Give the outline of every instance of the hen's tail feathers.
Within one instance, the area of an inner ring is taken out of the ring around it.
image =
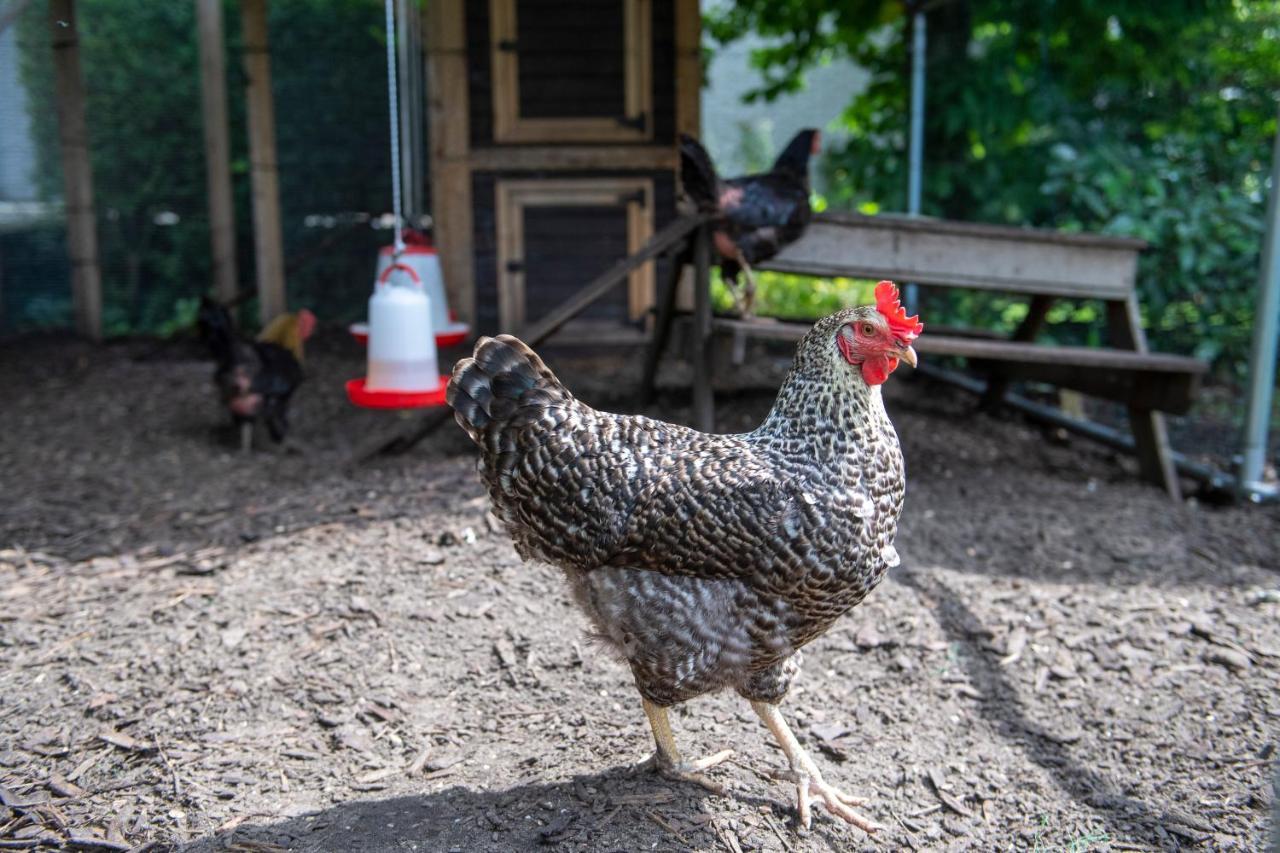
[[[203,297],[198,313],[197,322],[200,336],[208,347],[211,356],[221,369],[229,368],[236,360],[235,352],[236,336],[234,324],[229,310],[223,305],[207,297]]]
[[[697,205],[699,209],[705,212],[716,211],[719,206],[719,179],[708,152],[697,140],[683,133],[680,138],[681,180],[685,192]]]
[[[528,407],[544,408],[573,398],[535,352],[515,336],[501,335],[495,338],[482,337],[478,340],[472,357],[460,360],[454,368],[447,390],[446,399],[455,412],[457,422],[479,446],[487,446],[485,436],[487,429],[491,435],[501,430],[488,430],[491,424],[502,425],[521,409]]]

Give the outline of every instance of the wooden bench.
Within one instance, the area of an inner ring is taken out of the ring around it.
[[[1188,410],[1207,365],[1195,359],[1149,352],[1140,322],[1136,292],[1137,255],[1147,244],[1137,240],[895,216],[823,214],[816,217],[803,238],[760,268],[811,276],[886,279],[928,286],[987,290],[1029,296],[1028,314],[1009,339],[929,333],[928,325],[916,348],[923,355],[960,356],[989,376],[983,404],[998,407],[1013,380],[1042,381],[1127,405],[1141,474],[1177,499],[1180,489],[1161,412],[1182,413]],[[794,341],[805,334],[810,324],[712,317],[706,288],[694,287],[695,426],[711,429],[709,342],[716,333]],[[1110,348],[1048,346],[1035,341],[1056,298],[1098,299],[1104,303]],[[674,286],[662,296],[650,362],[659,357],[673,313]],[[652,382],[653,370],[647,365],[646,382]]]

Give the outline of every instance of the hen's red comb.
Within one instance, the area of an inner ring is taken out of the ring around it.
[[[876,308],[885,317],[894,336],[904,343],[910,344],[925,328],[916,316],[907,317],[905,309],[900,305],[898,288],[893,282],[885,280],[878,283],[875,288]]]

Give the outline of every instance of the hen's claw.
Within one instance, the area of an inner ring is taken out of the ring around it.
[[[800,776],[796,779],[797,791],[797,801],[800,826],[806,831],[810,829],[812,818],[812,804],[816,798],[820,800],[828,812],[869,834],[885,828],[852,810],[852,805],[864,805],[866,801],[860,798],[849,795],[819,778]]]

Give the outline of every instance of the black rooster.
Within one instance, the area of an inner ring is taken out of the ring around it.
[[[800,238],[812,217],[808,168],[810,157],[819,150],[820,136],[818,130],[806,129],[796,134],[768,172],[727,179],[719,178],[705,148],[694,138],[682,134],[680,142],[682,183],[686,192],[701,212],[715,214],[714,236],[723,277],[732,287],[736,306],[743,315],[750,315],[756,289],[751,267],[774,256],[785,246]],[[738,294],[737,279],[740,270],[747,282]]]
[[[202,301],[198,316],[198,328],[216,364],[214,382],[220,401],[240,429],[242,452],[251,449],[254,426],[259,420],[264,423],[273,441],[279,443],[285,440],[288,429],[288,410],[291,396],[304,379],[303,367],[304,343],[314,330],[316,319],[310,311],[303,309],[295,314],[283,314],[272,321],[252,344],[239,338],[229,311],[225,306],[205,297]]]

